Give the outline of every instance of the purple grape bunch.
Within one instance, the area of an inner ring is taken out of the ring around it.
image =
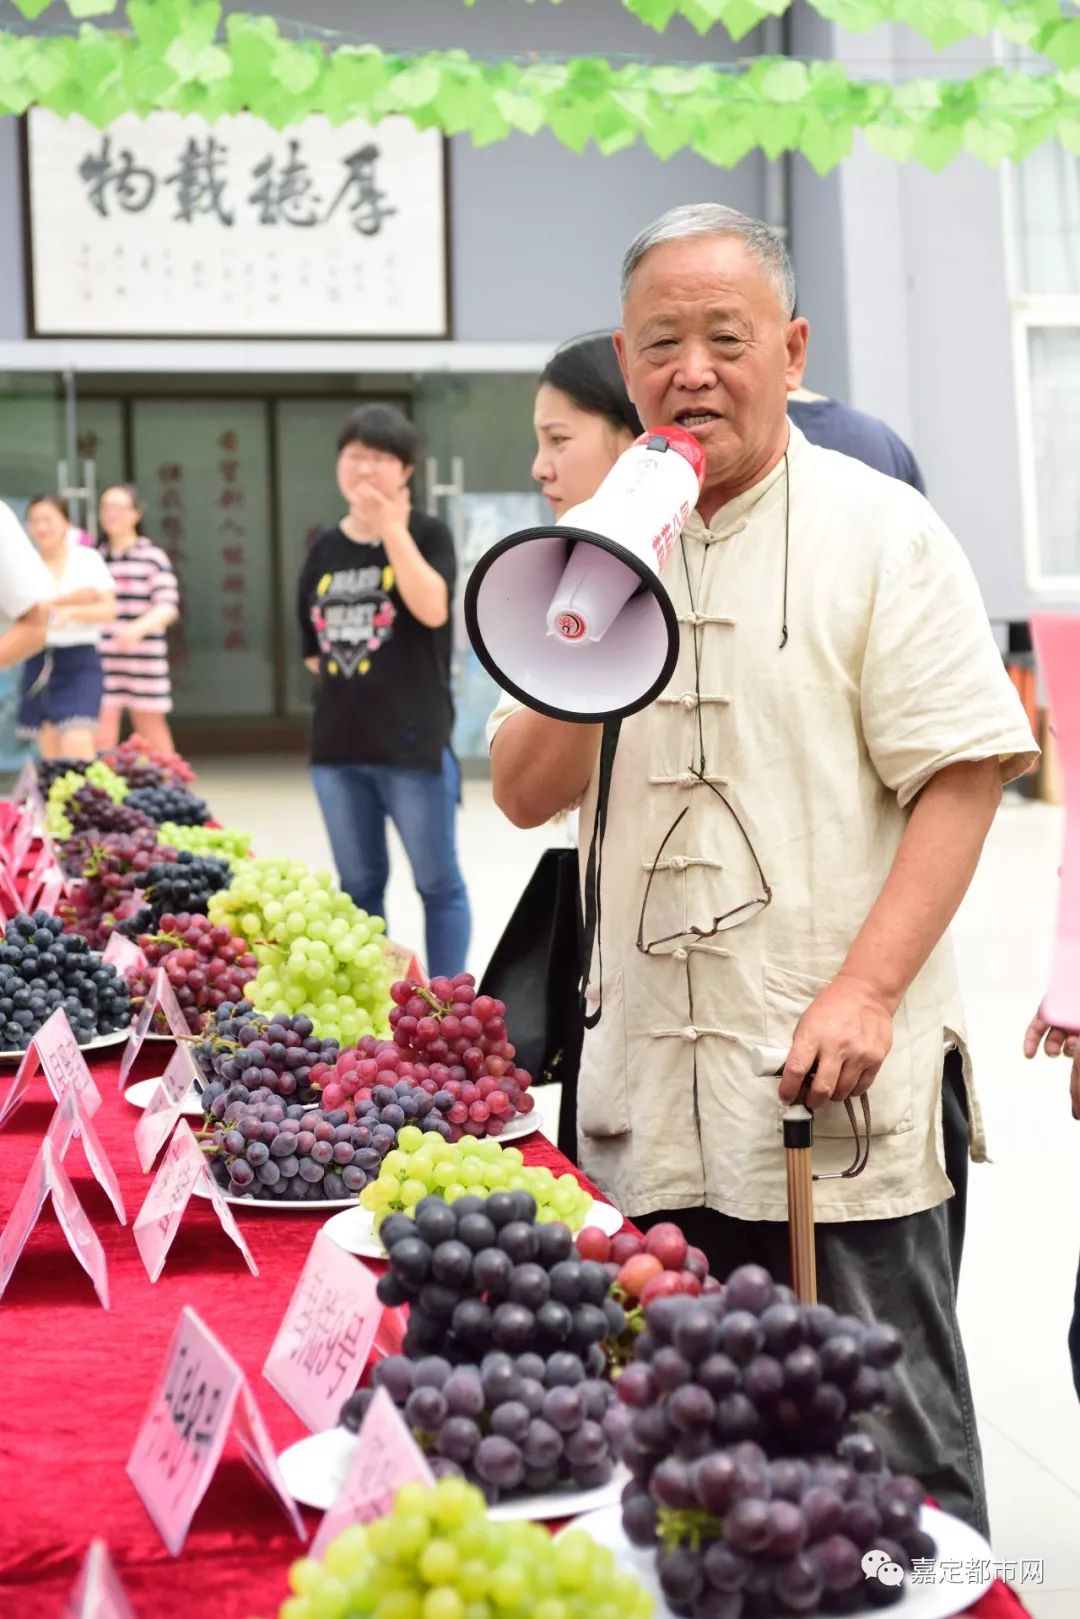
[[[861,1563],[865,1551],[879,1550],[908,1573],[913,1559],[934,1556],[934,1541],[919,1525],[924,1491],[915,1478],[891,1474],[874,1439],[856,1425],[857,1415],[883,1406],[888,1391],[884,1373],[902,1354],[901,1338],[893,1328],[834,1313],[824,1305],[803,1306],[759,1266],[745,1266],[733,1272],[722,1292],[697,1298],[672,1295],[649,1304],[632,1362],[618,1378],[620,1456],[633,1475],[623,1494],[623,1526],[631,1542],[656,1548],[658,1577],[670,1609],[686,1619],[756,1619],[786,1614],[844,1614],[901,1600],[904,1585],[866,1579]]]

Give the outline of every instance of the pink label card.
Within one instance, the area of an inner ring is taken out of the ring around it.
[[[159,1082],[170,1099],[180,1103],[184,1101],[192,1089],[202,1090],[201,1078],[189,1044],[185,1042],[177,1046]]]
[[[63,1619],[136,1619],[104,1541],[96,1540],[90,1546],[64,1612]]]
[[[141,1426],[126,1470],[171,1554],[179,1555],[196,1511],[222,1455],[229,1431],[235,1420],[238,1440],[247,1459],[279,1498],[300,1538],[304,1529],[295,1506],[285,1490],[261,1415],[241,1369],[189,1305],[182,1310],[166,1358],[164,1369]]]
[[[316,1237],[263,1368],[263,1375],[314,1432],[335,1427],[342,1402],[355,1391],[369,1356],[382,1313],[373,1272],[321,1232]]]
[[[245,1377],[234,1413],[233,1431],[249,1465],[264,1481],[283,1507],[298,1538],[305,1542],[308,1537],[302,1517],[286,1486],[270,1436],[250,1385]]]
[[[201,1186],[209,1198],[215,1213],[226,1233],[238,1248],[252,1274],[258,1275],[258,1268],[227,1204],[213,1180],[203,1154],[186,1120],[181,1119],[137,1217],[133,1229],[136,1243],[151,1282],[158,1280],[185,1210],[194,1191]]]
[[[388,939],[383,940],[383,950],[389,969],[396,977],[423,985],[427,983],[427,978],[415,952]]]
[[[19,913],[24,909],[21,898],[12,878],[12,872],[16,869],[14,865],[10,868],[6,865],[0,866],[0,898],[3,902],[7,911],[9,918]]]
[[[38,790],[36,765],[32,759],[28,759],[23,765],[15,782],[12,795],[13,801],[17,804],[24,803],[29,797],[32,790]]]
[[[127,1465],[127,1472],[169,1551],[178,1556],[198,1506],[222,1455],[243,1373],[189,1305],[182,1310],[167,1353],[164,1369],[151,1399]]]
[[[80,1139],[87,1164],[95,1178],[105,1191],[121,1224],[126,1225],[127,1221],[119,1180],[75,1089],[71,1088],[64,1093],[46,1135],[53,1143],[56,1154],[61,1160],[65,1159],[71,1140],[76,1137]]]
[[[185,1040],[190,1038],[190,1030],[164,969],[159,967],[155,973],[149,990],[130,1035],[120,1067],[119,1083],[122,1088],[150,1029],[155,1012],[158,1008],[163,1012],[174,1039]]]
[[[114,930],[103,953],[103,962],[114,965],[123,976],[134,970],[147,968],[148,962],[145,953],[132,940]]]
[[[61,1162],[56,1156],[52,1143],[47,1139],[42,1143],[49,1167],[49,1178],[54,1211],[73,1251],[90,1278],[103,1308],[109,1309],[107,1260],[101,1243],[85,1212]]]
[[[22,1059],[0,1107],[0,1128],[22,1102],[40,1066],[44,1068],[48,1084],[58,1103],[70,1087],[79,1093],[84,1113],[91,1115],[101,1104],[101,1098],[63,1009],[59,1008],[35,1035]]]
[[[58,1008],[35,1035],[20,1066],[20,1072],[25,1068],[30,1079],[36,1074],[39,1062],[56,1099],[60,1101],[68,1089],[73,1089],[78,1093],[84,1113],[91,1115],[101,1106],[102,1099],[63,1008]]]
[[[181,1114],[183,1103],[192,1087],[197,1087],[198,1073],[189,1046],[184,1043],[177,1046],[164,1074],[157,1081],[150,1101],[135,1128],[134,1137],[137,1156],[143,1172],[148,1173],[166,1140],[170,1137]]]
[[[355,1523],[367,1523],[388,1513],[398,1490],[407,1483],[434,1484],[434,1478],[428,1463],[385,1389],[376,1391],[362,1423],[346,1476],[334,1504],[325,1515],[310,1550],[311,1557],[320,1558],[330,1543],[346,1528]]]
[[[162,1147],[172,1134],[181,1114],[180,1104],[169,1096],[164,1087],[163,1082],[160,1078],[156,1083],[150,1101],[143,1111],[134,1131],[134,1141],[139,1164],[144,1174],[149,1173]]]
[[[42,910],[54,917],[57,913],[57,908],[66,893],[66,882],[62,869],[55,865],[47,870],[42,880],[38,891],[26,908],[31,912]]]
[[[38,1220],[46,1198],[51,1195],[58,1223],[71,1249],[91,1280],[102,1306],[109,1308],[107,1265],[104,1251],[82,1207],[51,1140],[45,1137],[0,1238],[0,1298],[4,1293],[28,1238]]]
[[[49,1192],[49,1183],[43,1143],[33,1161],[0,1236],[0,1298],[2,1298],[27,1240],[36,1223]]]

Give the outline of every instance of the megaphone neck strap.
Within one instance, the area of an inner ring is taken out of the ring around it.
[[[584,1012],[585,1029],[597,1027],[602,1015],[603,970],[602,963],[602,855],[614,762],[622,721],[617,718],[604,723],[599,762],[597,803],[586,868],[582,949],[581,999],[583,1010],[591,968],[594,944],[597,952],[597,1003],[594,1013]]]

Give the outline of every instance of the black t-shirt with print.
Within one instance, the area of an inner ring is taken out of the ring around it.
[[[375,764],[438,771],[454,725],[450,675],[452,620],[435,630],[425,626],[412,615],[400,597],[383,543],[355,543],[336,526],[320,535],[312,544],[299,576],[298,607],[303,657],[319,657],[320,664],[311,733],[311,761],[315,764]],[[408,527],[423,557],[445,580],[452,600],[457,563],[451,533],[441,520],[413,511]]]

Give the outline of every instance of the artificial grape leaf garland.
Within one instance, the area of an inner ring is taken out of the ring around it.
[[[994,26],[1058,63],[1058,71],[1032,73],[995,66],[965,79],[928,78],[901,82],[851,78],[838,62],[765,57],[730,65],[611,62],[599,57],[480,61],[461,49],[405,55],[370,46],[285,38],[274,18],[241,13],[223,19],[218,0],[127,0],[124,31],[83,21],[75,32],[40,36],[0,31],[0,114],[19,114],[36,105],[104,127],[122,114],[167,109],[210,119],[247,110],[279,130],[317,113],[334,123],[404,114],[418,127],[468,134],[477,146],[546,128],[563,144],[579,152],[592,142],[606,154],[642,141],[660,159],[686,149],[721,167],[731,167],[756,147],[771,157],[798,150],[823,174],[849,153],[858,129],[877,152],[939,169],[963,151],[990,163],[1021,159],[1049,137],[1080,152],[1080,18],[1064,15],[1053,0],[1006,6],[1005,0],[964,0],[944,7],[938,0],[814,0],[820,11],[851,28],[904,19],[938,42]],[[678,10],[701,26],[716,20],[739,32],[767,13],[749,0],[622,0],[657,27]],[[116,0],[66,0],[76,18],[114,13]],[[39,17],[49,0],[14,0],[27,18]]]

